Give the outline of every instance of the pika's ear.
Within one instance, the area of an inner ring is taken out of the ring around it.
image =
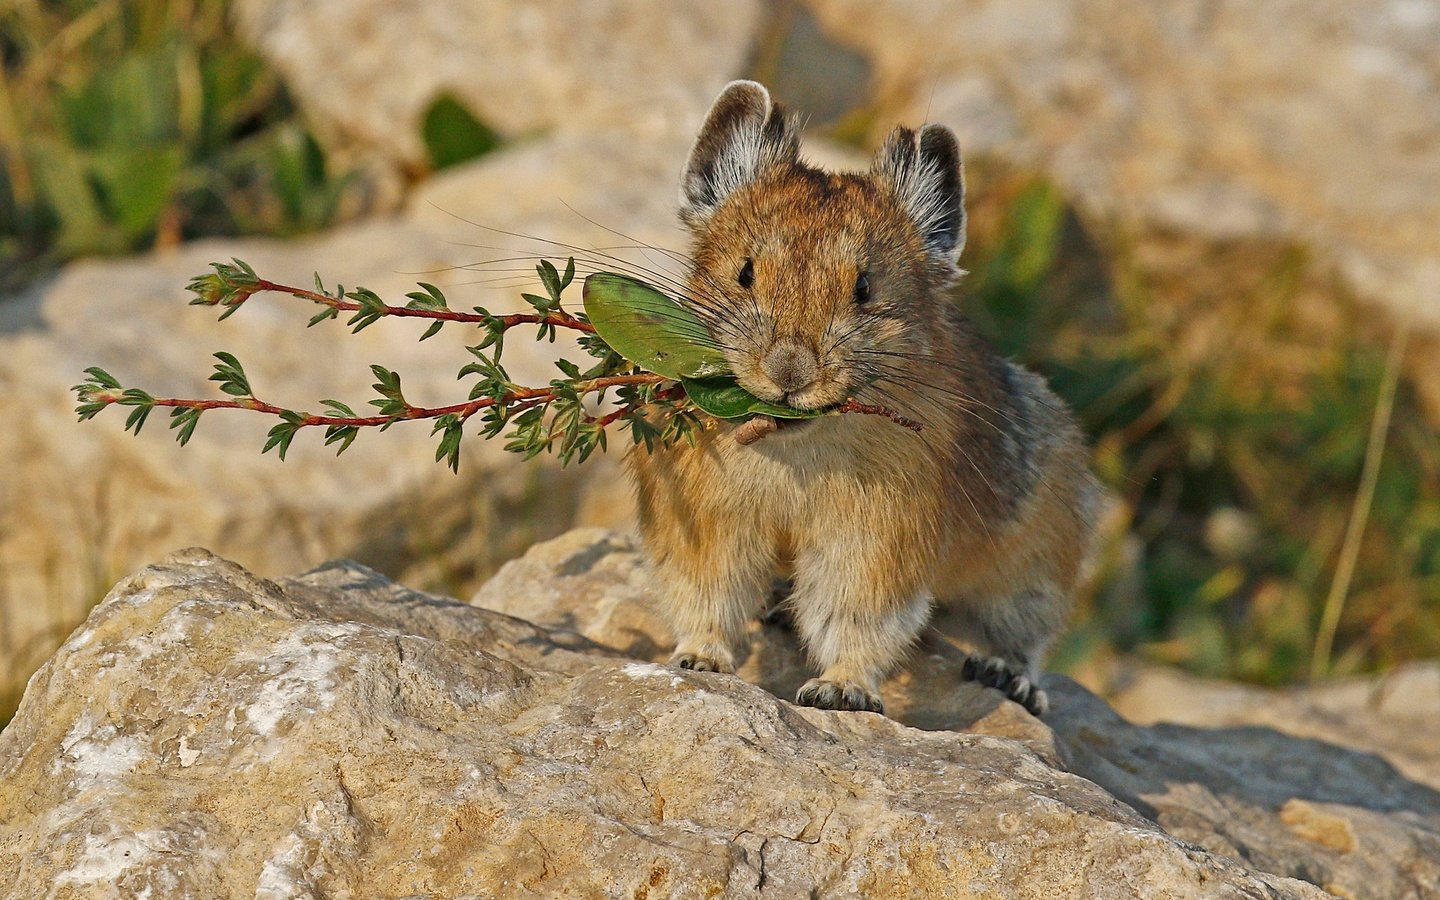
[[[872,165],[872,174],[889,184],[919,229],[927,245],[933,253],[953,265],[963,249],[966,238],[963,163],[957,139],[950,129],[942,125],[929,124],[918,132],[899,126],[891,132]]]
[[[734,81],[724,88],[711,107],[689,154],[682,177],[680,195],[680,217],[688,225],[696,225],[704,221],[737,189],[753,181],[769,166],[795,161],[798,156],[798,135],[778,104],[773,103],[765,87],[753,81]]]

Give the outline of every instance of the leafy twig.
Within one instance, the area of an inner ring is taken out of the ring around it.
[[[253,295],[268,292],[290,295],[325,307],[309,321],[311,326],[349,312],[348,324],[355,333],[385,317],[430,319],[423,341],[450,323],[475,324],[484,332],[479,343],[466,348],[471,357],[457,377],[474,379],[466,401],[435,407],[414,405],[405,398],[400,374],[372,364],[375,415],[361,415],[341,400],[320,400],[327,412],[320,414],[283,407],[258,398],[240,361],[232,354],[219,351],[211,379],[229,399],[189,399],[157,396],[126,386],[98,366],[85,370],[86,379],[75,387],[78,415],[83,422],[112,405],[132,407],[124,427],[138,434],[154,408],[169,408],[177,442],[187,444],[206,410],[241,409],[277,417],[261,452],[275,450],[283,460],[296,435],[306,428],[324,428],[324,443],[345,452],[363,427],[386,429],[400,421],[429,420],[439,440],[435,457],[457,470],[466,424],[479,415],[479,433],[488,438],[508,431],[505,449],[531,456],[554,451],[564,463],[584,460],[607,443],[606,428],[624,422],[633,440],[649,449],[691,436],[701,420],[682,386],[666,376],[643,371],[615,352],[597,333],[586,317],[566,311],[561,297],[576,275],[573,258],[562,272],[547,260],[535,267],[546,294],[522,294],[535,312],[496,316],[480,306],[469,312],[453,311],[441,289],[422,282],[404,307],[390,305],[366,288],[326,290],[317,273],[315,291],[264,280],[242,260],[211,264],[214,271],[191,280],[192,304],[220,307],[222,320],[237,312]],[[555,361],[562,375],[543,386],[516,385],[500,362],[506,331],[525,323],[539,326],[535,338],[554,340],[559,327],[581,332],[577,344],[595,361],[587,370],[566,358]],[[837,408],[837,412],[876,414],[918,431],[920,426],[889,409],[851,400]],[[613,388],[616,408],[599,416],[586,411],[585,400],[602,401]]]

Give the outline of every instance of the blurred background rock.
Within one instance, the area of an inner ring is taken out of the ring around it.
[[[614,457],[564,471],[471,441],[458,478],[436,464],[425,428],[364,435],[341,461],[303,436],[284,463],[258,453],[266,423],[212,415],[183,451],[158,424],[132,439],[113,417],[77,426],[68,389],[88,364],[158,392],[204,395],[211,351],[236,351],[263,395],[294,404],[366,395],[371,361],[399,370],[420,402],[451,398],[463,335],[453,328],[421,347],[418,330],[389,322],[355,337],[334,326],[304,329],[310,311],[278,298],[256,301],[224,324],[185,306],[184,283],[213,260],[240,257],[276,281],[322,276],[398,298],[417,278],[441,283],[455,303],[514,309],[531,261],[455,269],[487,259],[568,255],[545,240],[605,248],[638,240],[683,249],[673,215],[676,172],[710,98],[731,77],[758,77],[808,119],[812,157],[858,167],[895,122],[941,121],[958,129],[969,163],[972,233],[957,299],[1004,350],[1043,371],[1081,415],[1114,498],[1101,565],[1052,664],[1105,691],[1135,658],[1265,684],[1387,670],[1401,661],[1440,656],[1440,353],[1440,4],[1431,0],[1218,2],[754,0],[721,4],[606,0],[368,2],[364,0],[2,0],[0,21],[0,722],[7,718],[27,677],[121,574],[178,546],[200,544],[272,576],[347,555],[412,585],[465,597],[504,560],[575,523],[626,525],[629,500]],[[518,377],[546,379],[554,347],[515,341],[506,355]]]

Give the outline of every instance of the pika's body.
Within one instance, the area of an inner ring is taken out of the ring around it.
[[[737,441],[737,425],[715,422],[690,443],[630,455],[645,543],[663,584],[662,605],[678,639],[674,663],[697,670],[734,671],[734,647],[747,621],[764,609],[777,573],[794,584],[784,603],[819,676],[801,687],[796,702],[828,708],[880,710],[879,681],[901,660],[939,604],[976,652],[967,671],[1038,713],[1047,705],[1036,681],[1043,651],[1063,624],[1090,539],[1097,493],[1081,435],[1064,406],[1035,375],[997,355],[948,300],[965,229],[961,160],[953,133],[940,126],[893,132],[868,173],[829,174],[798,161],[798,135],[761,85],[736,81],[716,99],[686,164],[680,210],[695,239],[686,302],[707,325],[745,388],[766,399],[815,410],[854,399],[891,408],[922,425],[918,433],[872,415],[831,416],[784,425],[751,444]]]

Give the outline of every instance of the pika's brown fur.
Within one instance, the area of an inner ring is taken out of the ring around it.
[[[895,129],[868,173],[835,175],[799,162],[797,134],[761,85],[736,81],[716,99],[685,169],[681,215],[695,238],[686,300],[721,344],[742,385],[761,398],[814,410],[854,399],[892,408],[923,425],[916,433],[875,415],[830,416],[772,429],[717,422],[701,432],[696,443],[630,455],[646,544],[665,588],[663,603],[678,640],[674,663],[699,670],[734,671],[733,647],[746,622],[762,610],[777,572],[791,576],[790,615],[820,675],[801,688],[796,702],[830,708],[882,710],[878,682],[899,662],[927,621],[933,604],[946,605],[977,652],[966,671],[1040,713],[1047,703],[1036,682],[1043,651],[1062,625],[1090,540],[1097,494],[1083,440],[1064,405],[1037,376],[997,355],[948,300],[964,235],[963,180],[958,146],[948,128]]]

